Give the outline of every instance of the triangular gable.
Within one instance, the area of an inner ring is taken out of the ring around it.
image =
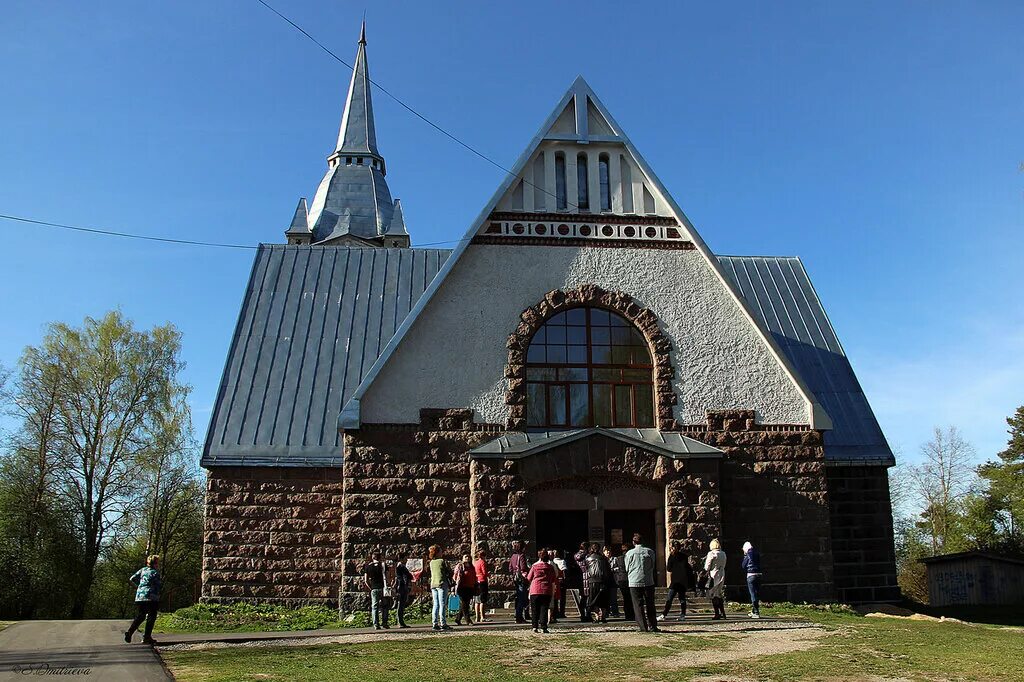
[[[699,253],[747,320],[754,328],[786,375],[808,403],[811,427],[818,429],[831,429],[831,420],[768,332],[748,308],[745,301],[725,275],[720,264],[677,204],[581,75],[575,80],[472,224],[443,267],[397,331],[357,389],[339,417],[339,427],[353,429],[360,425],[360,400],[474,239],[501,229],[503,235],[516,225],[495,227],[495,211],[503,200],[520,192],[548,202],[552,200],[550,169],[551,161],[545,158],[545,186],[533,182],[533,170],[539,171],[538,152],[545,145],[561,142],[571,142],[582,147],[605,144],[621,149],[631,168],[639,171],[631,182],[642,185],[633,191],[633,210],[621,199],[612,210],[601,215],[636,217],[631,222],[644,229],[644,222],[657,223],[663,228],[648,238],[658,240],[688,240]],[[622,218],[618,218],[614,238],[625,238]],[[671,235],[663,223],[669,219],[679,234]],[[565,216],[581,215],[584,210],[577,206]],[[649,197],[654,204],[637,205]],[[525,237],[526,225],[521,225],[523,232],[514,233]],[[576,237],[591,237],[577,231]]]

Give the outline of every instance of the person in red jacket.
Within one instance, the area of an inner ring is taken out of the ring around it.
[[[473,625],[471,604],[477,593],[478,578],[472,560],[469,554],[464,554],[460,563],[456,565],[454,572],[453,579],[459,599],[459,612],[455,621],[456,625],[461,625],[464,617],[467,625]]]
[[[532,624],[535,633],[543,632],[548,634],[548,615],[553,587],[557,578],[555,570],[548,562],[548,553],[546,549],[538,551],[538,561],[531,566],[526,576],[526,580],[529,584],[529,597],[531,605]]]

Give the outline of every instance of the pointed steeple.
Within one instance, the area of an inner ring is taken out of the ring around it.
[[[308,224],[312,232],[312,243],[353,244],[364,246],[381,245],[392,224],[395,206],[385,179],[386,163],[377,146],[371,96],[371,84],[367,60],[365,22],[361,28],[356,57],[335,150],[328,158],[328,169],[315,194],[309,210]]]
[[[306,198],[302,197],[299,201],[289,227],[285,234],[288,244],[309,244],[312,238],[312,233],[308,224],[308,214]]]
[[[381,157],[377,148],[372,108],[371,85],[366,54],[365,20],[361,27],[360,38],[352,77],[340,128],[336,150],[337,154],[367,154]]]

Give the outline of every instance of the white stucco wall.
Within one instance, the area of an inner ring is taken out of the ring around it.
[[[477,422],[504,424],[506,417],[504,367],[507,361],[506,339],[520,321],[521,311],[539,302],[547,291],[593,283],[609,290],[624,291],[655,313],[673,346],[674,386],[679,398],[675,416],[680,423],[697,424],[705,422],[707,410],[739,408],[754,409],[763,423],[809,423],[808,405],[758,333],[699,252],[645,249],[470,245],[361,400],[361,420],[365,423],[418,423],[420,408],[473,407]]]

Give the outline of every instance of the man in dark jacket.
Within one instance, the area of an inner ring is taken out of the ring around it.
[[[755,619],[760,618],[759,611],[759,593],[762,574],[761,570],[759,553],[748,540],[743,546],[744,556],[741,563],[741,567],[745,571],[748,589],[751,599],[752,609],[748,616]]]
[[[598,543],[590,544],[590,551],[586,558],[589,589],[588,598],[588,607],[593,619],[606,623],[608,618],[609,598],[609,583],[611,576],[611,568],[608,561],[601,552]]]
[[[686,591],[695,584],[695,579],[687,557],[683,552],[681,543],[673,542],[670,554],[667,560],[666,568],[670,578],[667,599],[662,614],[657,620],[663,620],[668,617],[674,599],[678,599],[680,607],[679,621],[684,621],[686,612]]]

